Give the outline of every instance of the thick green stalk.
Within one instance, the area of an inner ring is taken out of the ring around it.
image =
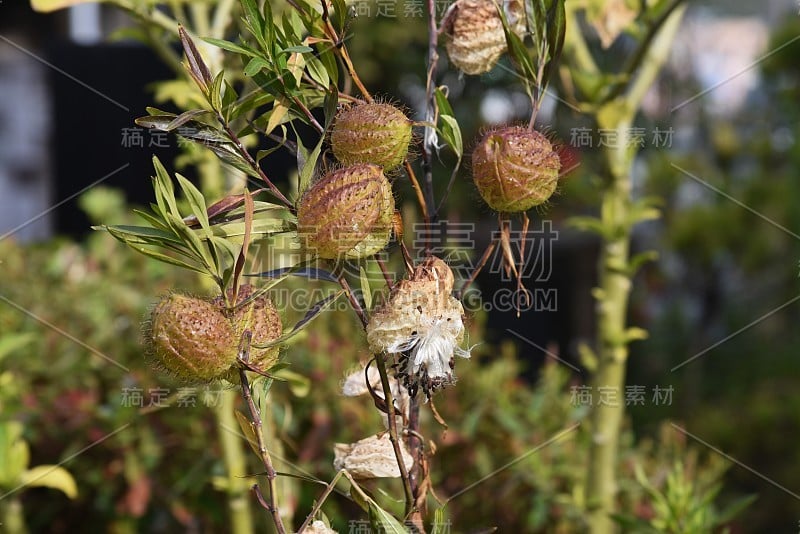
[[[9,534],[27,534],[28,531],[25,522],[21,500],[15,496],[13,497],[8,497],[0,502],[0,524],[2,524],[5,532]]]
[[[602,201],[601,222],[607,233],[603,245],[599,266],[599,287],[596,291],[598,331],[598,359],[592,387],[595,398],[591,421],[592,440],[590,450],[587,486],[587,503],[591,531],[596,534],[613,532],[613,523],[609,515],[613,511],[616,492],[616,470],[619,433],[624,412],[624,390],[628,342],[625,331],[628,299],[631,285],[628,263],[631,227],[627,222],[630,206],[630,180],[628,172],[633,153],[628,150],[609,148],[605,154],[612,176]],[[631,120],[627,117],[622,117],[612,123],[617,132],[627,131]]]
[[[604,105],[596,111],[598,128],[617,132],[616,142],[605,148],[604,156],[609,175],[602,202],[600,219],[603,230],[603,243],[599,266],[599,286],[596,291],[598,335],[597,350],[597,365],[593,379],[594,406],[591,416],[591,440],[586,490],[589,527],[592,534],[608,534],[615,531],[615,524],[611,516],[616,510],[617,480],[616,475],[619,437],[624,411],[625,374],[629,343],[634,337],[626,325],[627,307],[634,273],[629,260],[631,232],[637,220],[633,219],[631,192],[631,170],[636,152],[629,138],[633,120],[647,90],[651,86],[667,58],[685,8],[685,5],[675,10],[666,21],[651,44],[639,71],[629,84],[626,92],[618,98]]]
[[[236,534],[249,534],[254,532],[250,507],[250,483],[248,479],[243,477],[248,471],[242,440],[236,431],[239,427],[234,413],[238,392],[234,388],[222,391],[221,400],[215,411],[220,446],[222,451],[227,481],[227,494],[230,517],[230,530]]]

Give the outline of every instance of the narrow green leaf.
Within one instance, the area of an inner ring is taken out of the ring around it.
[[[443,123],[440,131],[450,147],[451,147],[459,159],[463,156],[463,142],[460,127],[454,116],[446,115],[442,115],[441,118]]]
[[[291,231],[291,228],[288,222],[282,219],[274,218],[262,218],[254,220],[252,229],[254,236],[262,237],[275,234]],[[219,237],[227,238],[244,236],[245,230],[245,225],[243,221],[217,224],[211,227],[212,234]]]
[[[237,117],[244,115],[249,112],[262,106],[270,104],[274,101],[274,95],[266,93],[257,90],[250,93],[237,103],[233,112],[232,111],[232,116]]]
[[[370,515],[380,528],[388,534],[406,534],[407,530],[403,526],[397,519],[382,508],[371,498],[368,502],[370,510]]]
[[[330,13],[333,26],[340,35],[344,33],[347,19],[348,9],[345,0],[332,0],[333,12]]]
[[[362,294],[366,310],[370,311],[372,307],[372,295],[369,280],[366,272],[363,266],[360,266],[360,282]]]
[[[176,118],[177,116],[173,114],[161,114],[157,115],[151,115],[137,118],[133,121],[139,126],[151,129],[155,129],[163,131],[170,131],[171,127],[170,126]]]
[[[174,233],[159,229],[154,228],[128,225],[113,225],[101,227],[106,230],[117,238],[124,241],[127,237],[150,240],[169,242],[180,244],[181,242]]]
[[[281,50],[280,54],[302,53],[306,53],[313,52],[313,48],[305,45],[294,45]]]
[[[250,57],[254,57],[259,54],[254,50],[252,48],[225,40],[205,37],[203,40],[210,44],[211,44],[225,50],[241,54],[242,55]]]
[[[300,154],[298,150],[299,179],[298,192],[301,196],[309,186],[317,164],[325,137],[321,136],[317,144],[310,154],[308,154],[307,159],[300,165],[300,160],[299,162]]]
[[[203,229],[210,233],[209,222],[205,200],[199,189],[187,179],[176,172],[176,177],[183,192],[192,210],[193,214]]]
[[[248,62],[243,71],[246,76],[253,77],[258,73],[265,69],[271,70],[272,64],[267,60],[262,57],[258,56],[254,57]]]
[[[264,19],[258,7],[256,0],[242,0],[242,5],[245,15],[245,19],[249,24],[253,34],[262,46],[266,46],[263,33]]]
[[[204,144],[204,146],[210,150],[225,163],[230,165],[239,170],[255,178],[259,178],[258,172],[250,166],[250,164],[232,148],[230,144],[224,145]]]
[[[221,70],[214,79],[209,89],[209,102],[213,110],[221,112],[223,107],[222,104],[222,91],[224,80],[224,71]]]
[[[165,218],[170,214],[180,219],[181,215],[177,207],[177,203],[175,198],[174,189],[171,178],[158,158],[154,156],[153,163],[156,173],[154,180],[154,187],[157,198],[158,204],[163,211],[165,203],[169,210],[164,212]]]
[[[229,122],[239,117],[239,115],[235,115],[233,114],[237,109],[236,103],[238,99],[238,95],[234,88],[226,80],[224,83],[224,88],[222,98],[222,112],[225,120]]]
[[[330,43],[320,43],[316,45],[319,59],[325,68],[331,81],[329,85],[338,85],[339,73],[338,68],[338,64]]]
[[[326,93],[324,101],[325,128],[326,132],[332,125],[336,115],[338,107],[338,99],[339,95],[337,87],[332,84],[329,87],[329,91]]]
[[[564,0],[554,0],[548,12],[547,25],[547,37],[549,52],[549,57],[544,72],[544,76],[543,85],[547,85],[549,78],[554,67],[559,61],[563,48],[565,37],[566,25],[565,4]]]
[[[145,211],[133,208],[133,212],[142,218],[154,228],[166,231],[171,232],[169,225],[161,218],[157,217],[157,206],[151,205],[151,210],[153,210],[152,214]]]
[[[206,270],[198,266],[190,264],[178,259],[144,247],[131,247],[138,252],[159,261],[197,272],[206,275],[212,274]]]
[[[434,513],[434,520],[432,525],[431,534],[447,534],[449,531],[449,523],[446,519],[445,510],[446,505],[436,509]]]
[[[167,219],[171,226],[178,236],[182,238],[186,246],[196,254],[195,260],[206,268],[209,273],[215,273],[215,263],[208,248],[203,244],[198,236],[184,223],[182,219],[168,215]]]
[[[182,126],[188,122],[196,117],[209,114],[209,111],[200,109],[196,110],[192,110],[182,113],[167,124],[165,128],[157,128],[168,131],[171,131]]]
[[[244,415],[241,411],[235,410],[234,412],[238,423],[242,432],[246,438],[251,448],[256,455],[260,456],[260,452],[258,442],[253,424],[248,417]]]
[[[324,87],[328,87],[330,83],[330,79],[329,74],[324,64],[317,57],[308,57],[306,67],[311,78],[322,86]]]

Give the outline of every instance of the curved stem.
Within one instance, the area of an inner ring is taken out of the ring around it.
[[[350,77],[357,87],[366,101],[372,103],[374,100],[361,81],[357,73],[344,43],[340,38],[335,29],[330,22],[329,9],[327,4],[328,0],[321,0],[322,10],[322,18],[325,25],[324,29],[327,36],[332,42],[337,55],[341,58]]]

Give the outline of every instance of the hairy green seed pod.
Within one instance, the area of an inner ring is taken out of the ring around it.
[[[444,32],[447,36],[446,49],[451,63],[466,74],[475,75],[491,71],[507,48],[507,43],[502,21],[495,2],[491,0],[458,0],[448,10],[443,21]],[[525,16],[521,0],[512,0],[503,4],[507,21],[511,30],[521,37],[525,29]]]
[[[297,209],[298,231],[305,249],[321,258],[329,259],[364,257],[378,252],[387,245],[390,237],[395,206],[390,183],[379,166],[372,164],[356,164],[329,173],[309,187],[302,197]]]
[[[474,181],[481,195],[490,207],[497,211],[510,213],[525,211],[548,200],[556,189],[561,165],[559,157],[546,137],[538,132],[519,127],[505,127],[486,133],[474,150],[472,156],[472,172]]]
[[[236,361],[238,350],[238,341],[229,320],[222,312],[219,306],[209,301],[176,293],[172,293],[162,298],[152,311],[149,326],[144,333],[149,354],[157,366],[162,368],[180,378],[190,382],[208,381],[220,377]]]
[[[398,166],[405,160],[412,135],[412,122],[397,108],[389,104],[381,103],[362,103],[341,111],[337,114],[331,135],[331,144],[335,157],[345,165],[360,163],[372,163],[389,171]]]
[[[254,288],[248,284],[239,288],[238,301],[231,318],[232,326],[236,339],[240,340],[245,330],[250,330],[251,337],[248,363],[262,370],[267,371],[277,363],[280,350],[279,345],[267,348],[259,348],[254,345],[269,343],[282,335],[282,322],[280,316],[271,300],[265,296],[259,296],[253,299]],[[238,364],[234,364],[225,376],[228,381],[235,383],[239,382]],[[221,304],[221,299],[216,300]]]

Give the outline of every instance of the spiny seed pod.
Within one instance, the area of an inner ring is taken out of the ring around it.
[[[233,330],[237,339],[241,340],[242,334],[248,329],[251,333],[251,337],[248,363],[262,370],[267,371],[277,362],[280,350],[279,345],[267,348],[259,348],[254,345],[269,343],[282,335],[282,321],[272,301],[264,295],[253,298],[254,288],[249,285],[244,285],[239,289],[237,303],[231,318]],[[239,383],[238,364],[234,364],[224,378],[234,383]]]
[[[406,157],[412,134],[412,122],[397,108],[389,104],[381,103],[362,103],[341,111],[337,114],[331,135],[331,143],[334,154],[339,161],[346,165],[358,163],[371,163],[390,170],[400,165]]]
[[[321,258],[330,259],[363,257],[376,253],[386,246],[390,237],[395,206],[390,183],[379,166],[372,164],[357,164],[331,172],[309,187],[302,197],[297,209],[298,232],[306,249]]]
[[[525,211],[548,200],[556,188],[561,165],[559,157],[546,137],[538,132],[519,127],[506,127],[488,132],[479,142],[472,154],[472,172],[474,181],[481,195],[490,207],[496,211],[509,213]]]
[[[205,300],[176,293],[164,297],[154,308],[145,335],[149,353],[157,365],[180,378],[190,382],[208,381],[220,377],[236,361],[238,350],[238,342],[229,320],[215,303]]]
[[[443,28],[447,37],[446,48],[450,61],[466,74],[475,75],[490,71],[507,49],[507,43],[502,21],[494,0],[459,0],[450,7],[443,20]],[[522,36],[525,29],[525,15],[521,0],[511,0],[502,3],[509,27],[517,35]]]

